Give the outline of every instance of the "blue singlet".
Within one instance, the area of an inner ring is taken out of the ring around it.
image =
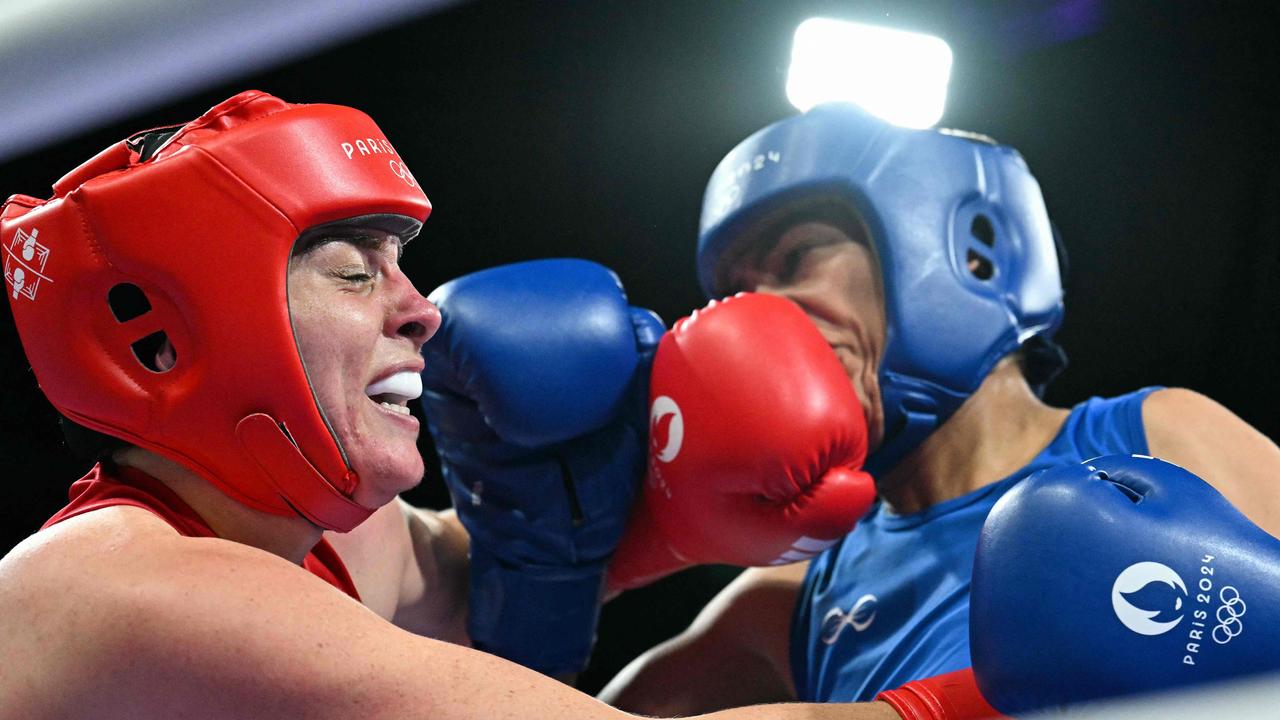
[[[1142,401],[1155,387],[1114,398],[1093,398],[1074,407],[1055,439],[1026,466],[1000,481],[908,516],[894,515],[878,502],[850,535],[812,561],[804,582],[791,629],[791,664],[799,700],[811,702],[871,701],[881,690],[970,666],[969,641],[969,594],[974,554],[981,526],[994,503],[1018,481],[1046,468],[1115,453],[1148,453],[1141,412]]]

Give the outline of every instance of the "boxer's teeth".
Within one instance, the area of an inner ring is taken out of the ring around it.
[[[401,371],[367,386],[365,394],[373,398],[377,396],[383,396],[379,399],[386,405],[388,400],[401,403],[418,398],[422,392],[422,384],[421,377],[418,373],[411,371]]]
[[[388,402],[380,402],[379,405],[384,408],[402,415],[411,415],[410,411],[407,406]]]

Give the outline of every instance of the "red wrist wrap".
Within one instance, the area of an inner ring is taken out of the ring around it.
[[[881,692],[875,699],[888,703],[904,720],[982,720],[1004,717],[983,698],[976,685],[971,669],[966,669],[933,677],[909,682],[898,688]]]

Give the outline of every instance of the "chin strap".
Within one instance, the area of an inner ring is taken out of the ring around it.
[[[374,510],[356,503],[345,494],[353,492],[358,482],[358,476],[350,468],[340,481],[342,487],[335,487],[303,456],[282,425],[266,414],[256,413],[243,418],[236,426],[236,436],[242,448],[272,482],[287,505],[319,527],[340,532],[348,532],[366,519]]]

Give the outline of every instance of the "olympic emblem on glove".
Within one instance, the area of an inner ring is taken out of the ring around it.
[[[1184,631],[1182,665],[1197,666],[1204,643],[1210,638],[1219,646],[1224,646],[1244,632],[1242,617],[1247,613],[1247,605],[1240,591],[1233,585],[1219,584],[1215,555],[1205,553],[1199,561],[1199,578],[1189,587],[1179,574],[1167,565],[1151,561],[1134,563],[1121,572],[1112,587],[1112,606],[1117,617],[1126,628],[1139,635],[1154,636],[1166,634],[1188,618]]]
[[[1156,562],[1140,562],[1127,567],[1114,581],[1111,596],[1113,609],[1117,617],[1126,628],[1140,635],[1152,636],[1164,634],[1178,625],[1184,617],[1180,612],[1175,619],[1159,621],[1155,619],[1171,611],[1176,612],[1182,610],[1183,600],[1187,593],[1186,585],[1178,574],[1167,566]],[[1165,586],[1173,597],[1173,607],[1162,610],[1152,610],[1135,605],[1131,597],[1142,594],[1151,595],[1147,587],[1154,584],[1157,588]]]
[[[1240,618],[1247,612],[1247,607],[1238,590],[1232,586],[1223,586],[1218,593],[1221,603],[1216,612],[1216,618],[1219,624],[1213,629],[1211,636],[1216,643],[1224,645],[1243,632],[1243,624]]]

